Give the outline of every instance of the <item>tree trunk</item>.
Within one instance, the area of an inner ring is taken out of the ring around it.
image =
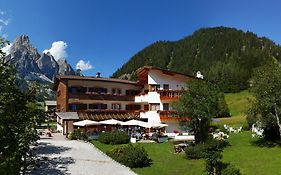
[[[281,139],[281,127],[280,120],[276,107],[274,107],[276,120],[277,120],[277,124],[279,128],[279,133]]]

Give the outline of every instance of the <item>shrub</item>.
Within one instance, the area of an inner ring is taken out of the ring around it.
[[[188,147],[185,149],[186,157],[189,159],[199,159],[203,158],[203,152],[205,149],[205,148],[204,144],[196,144],[198,145]]]
[[[222,149],[230,145],[226,140],[218,140],[211,138],[204,143],[199,144],[192,146],[186,148],[185,152],[188,159],[199,159],[203,158],[204,154],[204,152],[208,149],[217,148]]]
[[[107,152],[107,156],[108,155],[118,162],[122,164],[131,168],[141,167],[145,167],[150,165],[152,162],[144,148],[138,145],[136,146],[131,145],[133,144],[129,144],[124,146],[119,146],[112,149]]]
[[[88,138],[87,134],[83,132],[79,129],[75,130],[73,131],[75,132],[71,132],[68,134],[68,138],[71,140],[76,140],[77,139],[87,141],[88,139]]]
[[[226,167],[221,170],[221,175],[241,175],[240,170],[234,166],[229,164],[226,166]]]
[[[68,139],[72,140],[76,140],[77,139],[75,134],[73,133],[75,132],[70,132],[67,137]]]
[[[122,131],[117,131],[115,132],[106,132],[100,133],[98,140],[99,141],[102,143],[107,144],[113,144],[111,145],[120,144],[125,144],[129,142],[129,137],[127,133]]]

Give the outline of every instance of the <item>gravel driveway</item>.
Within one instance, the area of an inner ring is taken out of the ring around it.
[[[60,134],[54,134],[54,137],[49,138],[47,137],[42,137],[39,141],[39,143],[35,150],[35,152],[39,161],[35,168],[31,169],[28,174],[33,175],[44,175],[48,174],[55,175],[63,175],[67,174],[80,175],[136,175],[130,169],[114,161],[110,158],[101,152],[96,148],[90,144],[80,141],[71,141],[66,139]]]

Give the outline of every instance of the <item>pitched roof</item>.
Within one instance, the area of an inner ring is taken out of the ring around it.
[[[56,90],[60,80],[64,79],[67,80],[80,80],[95,81],[112,82],[118,83],[129,84],[135,85],[138,86],[142,86],[137,82],[127,80],[112,78],[101,78],[89,76],[76,76],[70,75],[66,75],[64,76],[56,76],[54,83],[54,88],[52,89]]]
[[[162,71],[163,74],[166,74],[171,76],[178,75],[182,76],[188,79],[192,79],[197,77],[192,76],[177,72],[164,69],[152,66],[144,66],[136,70],[139,79],[139,83],[142,84],[143,84],[147,83],[148,75],[148,71],[151,70],[155,70]]]
[[[78,112],[56,112],[56,115],[60,117],[61,119],[68,120],[78,120],[79,118],[78,114],[76,113]]]

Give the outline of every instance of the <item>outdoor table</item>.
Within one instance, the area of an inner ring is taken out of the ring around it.
[[[179,143],[181,144],[174,145],[174,149],[176,153],[179,153],[185,150],[185,148],[189,145],[186,143]]]

